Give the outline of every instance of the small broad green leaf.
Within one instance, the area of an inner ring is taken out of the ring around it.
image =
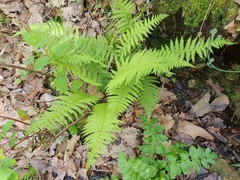
[[[194,146],[190,146],[189,150],[189,154],[191,158],[195,158],[198,157],[198,153],[196,148]]]
[[[189,171],[189,163],[192,163],[187,160],[182,160],[180,166],[181,164],[181,168],[184,175],[187,175]]]
[[[155,153],[154,149],[154,145],[152,144],[145,144],[141,146],[140,149],[141,151],[146,153],[149,154],[154,154]]]
[[[189,159],[189,153],[187,151],[183,150],[179,150],[178,153],[182,160],[183,159],[184,160]]]
[[[201,164],[207,169],[209,169],[209,164],[207,163],[209,163],[207,159],[201,159]]]
[[[170,161],[168,162],[175,163],[177,161],[178,157],[175,153],[170,152],[166,154],[166,158]]]
[[[16,180],[14,179],[10,179],[11,175],[15,172],[14,171],[10,169],[5,167],[1,167],[0,170],[0,179],[3,180]]]
[[[203,148],[199,146],[197,149],[197,156],[201,158],[205,157],[204,156],[204,152]]]
[[[158,143],[162,143],[168,140],[168,137],[162,134],[156,134],[155,137]]]
[[[25,63],[26,66],[29,66],[34,60],[34,56],[32,54]]]
[[[29,73],[28,71],[22,70],[21,69],[20,73],[23,78],[26,78]]]
[[[164,127],[162,126],[153,126],[154,131],[159,133],[163,131],[164,129]]]
[[[193,159],[192,162],[193,167],[198,173],[200,170],[200,166],[201,164],[199,160],[197,159]]]
[[[50,62],[49,58],[45,56],[38,58],[35,63],[34,65],[34,69],[35,71],[41,69],[45,66],[49,64]]]
[[[1,161],[1,166],[4,167],[9,168],[13,167],[16,163],[16,161],[14,159],[10,158],[6,158]]]
[[[178,175],[182,172],[181,171],[180,167],[181,168],[176,162],[171,162],[173,163],[170,163],[169,167],[169,171],[171,179],[175,179],[177,175]]]
[[[56,88],[62,93],[64,93],[68,91],[68,79],[66,75],[65,75],[58,77],[54,79],[53,83]]]
[[[4,159],[5,157],[3,153],[3,149],[0,149],[0,161]]]
[[[2,127],[2,131],[5,133],[9,131],[9,130],[12,126],[14,122],[13,120],[8,120],[10,121],[7,121],[5,125]]]
[[[74,91],[79,90],[82,85],[83,85],[83,81],[78,79],[76,79],[72,81],[71,87],[71,91]]]
[[[20,118],[20,120],[26,120],[30,119],[30,117],[27,112],[21,109],[17,109],[17,113]]]
[[[167,147],[162,144],[158,144],[160,143],[156,144],[156,153],[160,155],[164,155],[168,153],[169,151]]]
[[[18,85],[22,82],[21,79],[17,78],[14,82],[14,84]]]
[[[146,136],[151,136],[155,135],[155,131],[154,133],[153,129],[149,128],[151,129],[146,129],[143,134]]]

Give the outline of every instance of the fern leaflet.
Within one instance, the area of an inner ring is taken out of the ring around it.
[[[29,129],[27,131],[29,134],[38,132],[42,130],[47,130],[52,133],[55,133],[59,127],[59,125],[67,126],[68,124],[76,119],[80,116],[84,114],[85,111],[89,111],[90,110],[90,106],[92,106],[101,98],[97,96],[93,96],[86,93],[81,90],[80,90],[73,93],[69,92],[64,95],[57,97],[57,100],[54,101],[52,106],[48,109],[50,111],[48,111],[43,114],[37,119],[32,122]]]
[[[86,121],[87,123],[84,128],[84,135],[86,135],[85,143],[87,144],[89,149],[91,150],[88,154],[88,158],[87,169],[94,163],[106,146],[116,139],[116,137],[111,133],[116,132],[118,132],[122,129],[117,126],[122,122],[117,119],[117,115],[115,112],[108,108],[109,103],[104,103],[100,104],[97,104],[92,111],[90,116],[88,117]]]

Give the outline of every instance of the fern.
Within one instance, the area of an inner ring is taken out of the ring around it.
[[[139,95],[139,99],[141,104],[144,108],[146,112],[147,117],[150,118],[153,110],[158,102],[159,101],[160,91],[158,86],[156,85],[157,81],[155,77],[148,76],[144,78],[142,82],[143,86],[141,93]]]
[[[162,15],[154,16],[151,18],[146,19],[142,21],[137,21],[130,26],[129,29],[127,29],[125,33],[123,33],[121,37],[119,39],[120,44],[116,46],[118,47],[117,48],[116,52],[124,56],[125,56],[136,48],[136,47],[140,45],[138,44],[144,40],[144,36],[147,37],[151,30],[161,21],[165,18],[167,17],[167,15],[161,14]]]
[[[156,85],[155,86],[156,78],[149,76],[161,74],[172,75],[171,69],[188,66],[191,67],[190,60],[194,61],[195,53],[204,58],[211,49],[212,46],[221,46],[228,43],[220,38],[213,39],[212,37],[205,42],[204,38],[196,39],[188,39],[185,44],[183,39],[172,41],[169,46],[165,46],[158,50],[141,50],[141,43],[150,32],[166,15],[162,14],[142,21],[139,14],[133,17],[132,13],[133,3],[126,0],[117,0],[113,6],[114,7],[112,19],[114,26],[112,32],[116,30],[114,38],[109,41],[104,36],[94,37],[88,37],[83,33],[79,38],[79,31],[73,31],[72,27],[67,28],[63,25],[52,22],[32,25],[27,29],[21,30],[18,34],[22,35],[24,40],[29,44],[36,48],[36,52],[40,47],[45,53],[38,52],[39,57],[35,61],[35,68],[43,68],[49,64],[54,68],[54,76],[53,85],[64,94],[59,96],[52,106],[42,115],[31,124],[28,133],[34,133],[42,130],[46,130],[55,133],[60,125],[66,126],[71,122],[78,118],[86,112],[90,114],[84,128],[85,142],[89,148],[87,168],[89,168],[105,147],[115,139],[115,136],[111,133],[120,131],[119,125],[120,121],[116,118],[126,110],[134,102],[138,100],[145,109],[149,119],[160,94]],[[100,97],[91,95],[81,90],[70,92],[68,86],[68,77],[70,74],[73,79],[81,80],[86,86],[92,86],[97,89],[106,94],[106,102],[102,102]],[[111,68],[110,64],[116,65]]]
[[[84,115],[85,111],[89,111],[91,106],[97,102],[97,101],[101,98],[97,96],[93,96],[83,92],[84,91],[80,90],[73,93],[69,92],[64,95],[57,97],[57,100],[54,101],[52,105],[48,110],[50,110],[43,114],[36,120],[32,122],[30,128],[26,131],[29,133],[35,133],[46,129],[52,133],[54,133],[58,130],[59,126],[60,125],[67,126],[70,121],[71,123],[74,119],[78,119],[78,117]]]
[[[91,115],[87,118],[87,123],[84,128],[84,133],[87,137],[86,136],[85,143],[89,146],[87,147],[91,150],[89,154],[88,153],[88,158],[87,169],[94,163],[106,146],[115,140],[117,138],[111,133],[115,132],[119,132],[121,129],[117,126],[122,122],[117,119],[117,115],[113,110],[108,107],[110,105],[107,103],[103,103],[101,104],[97,104],[92,111]]]

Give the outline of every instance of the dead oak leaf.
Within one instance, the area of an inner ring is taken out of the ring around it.
[[[224,94],[222,94],[211,102],[212,103],[209,103],[210,97],[210,93],[206,93],[200,101],[193,106],[189,113],[192,115],[194,115],[196,117],[201,117],[208,113],[214,111],[218,111],[216,112],[222,111],[228,106],[229,102],[229,101],[228,97]]]

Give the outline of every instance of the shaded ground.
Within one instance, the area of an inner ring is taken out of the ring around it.
[[[26,67],[25,63],[31,53],[32,49],[21,42],[20,37],[11,37],[24,24],[29,24],[54,19],[61,21],[61,17],[69,24],[73,24],[75,28],[84,31],[89,35],[101,34],[101,29],[104,25],[104,9],[107,4],[93,4],[86,12],[84,4],[78,4],[74,1],[69,2],[61,1],[51,1],[51,3],[34,1],[1,1],[0,6],[1,13],[0,36],[1,65],[0,74],[1,97],[0,106],[0,126],[4,125],[9,118],[15,120],[14,127],[6,134],[10,137],[13,131],[18,132],[15,136],[15,145],[9,149],[9,138],[2,139],[0,145],[6,156],[14,157],[17,161],[16,171],[20,174],[26,173],[29,169],[29,163],[36,170],[42,179],[85,179],[96,179],[114,174],[121,177],[117,164],[117,152],[122,151],[129,156],[136,157],[139,153],[139,147],[142,142],[142,131],[138,116],[145,111],[137,103],[131,106],[126,113],[122,115],[121,120],[125,122],[122,133],[117,134],[118,140],[108,147],[90,171],[86,172],[85,167],[87,148],[82,144],[83,138],[79,136],[72,136],[67,132],[61,133],[57,139],[48,133],[36,134],[30,137],[26,137],[24,132],[31,120],[37,116],[50,106],[56,95],[49,85],[51,80],[45,73],[49,68],[42,72],[33,72],[23,78],[21,70],[25,68],[32,69],[31,65]],[[240,163],[239,144],[240,140],[239,117],[239,74],[223,73],[205,66],[205,63],[199,62],[194,69],[181,69],[176,71],[176,75],[171,78],[159,77],[159,89],[161,93],[161,99],[159,96],[159,103],[154,112],[153,117],[158,117],[161,125],[165,126],[165,133],[172,142],[177,141],[204,147],[208,147],[218,153],[219,157],[227,161],[219,160],[222,167],[213,167],[215,174],[204,169],[198,174],[189,174],[188,179],[216,179],[220,177],[227,179],[240,179],[238,169],[232,169],[228,163]],[[225,69],[232,69],[239,70],[238,64],[240,63],[238,51],[239,48],[237,44],[231,49],[215,52],[216,66]],[[157,43],[156,38],[162,43],[166,39],[166,34],[170,33],[166,24],[166,28],[159,26],[160,32],[158,37],[154,33],[148,44],[155,46],[151,42]],[[27,117],[19,117],[18,109],[27,111]],[[179,29],[173,29],[177,36],[181,34]],[[175,25],[181,29],[181,25]],[[178,177],[183,180],[186,177]],[[32,178],[37,179],[37,175]],[[96,14],[91,13],[93,10]]]

